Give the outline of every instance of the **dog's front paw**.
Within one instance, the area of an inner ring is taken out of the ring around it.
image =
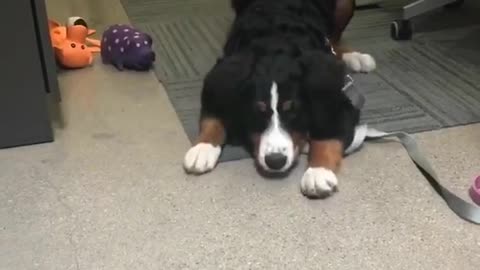
[[[330,196],[337,188],[338,181],[335,173],[328,169],[320,167],[321,168],[308,168],[305,172],[302,178],[301,183],[301,190],[304,195],[311,198],[324,198]]]
[[[352,52],[348,53],[344,53],[342,57],[343,60],[349,68],[355,72],[363,72],[365,73],[373,71],[376,67],[376,63],[374,58],[370,55],[368,54],[364,54],[357,52]]]
[[[198,174],[202,174],[212,170],[215,166],[221,153],[221,147],[217,146],[207,143],[200,143],[190,148],[186,155],[185,154],[184,165],[185,170],[189,173]]]

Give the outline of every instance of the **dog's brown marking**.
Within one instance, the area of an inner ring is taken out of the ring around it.
[[[293,105],[293,101],[292,100],[289,100],[285,101],[282,105],[282,110],[284,111],[288,111],[292,109]]]
[[[348,25],[350,21],[354,14],[355,6],[355,0],[336,0],[335,19],[335,27],[332,35],[330,38],[331,44],[336,53],[338,58],[342,60],[342,55],[345,53],[352,52],[353,50],[341,42],[342,35],[345,29]]]
[[[264,112],[266,112],[267,108],[267,106],[265,102],[257,102],[256,105],[259,111]]]
[[[341,40],[343,32],[344,32],[354,14],[355,6],[355,0],[336,0],[335,15],[335,25],[334,30],[331,37],[331,41],[336,43]]]
[[[200,133],[197,142],[200,143],[209,143],[215,146],[219,146],[225,144],[226,134],[224,126],[221,121],[215,118],[207,117],[200,120]]]
[[[340,166],[343,159],[343,143],[337,140],[320,140],[322,141],[310,140],[309,161],[309,167],[314,168],[322,167],[330,170],[334,172],[338,172]]]

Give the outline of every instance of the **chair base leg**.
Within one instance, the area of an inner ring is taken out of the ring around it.
[[[446,6],[450,4],[453,4],[459,0],[419,0],[415,2],[408,5],[403,8],[403,18],[404,20],[408,20],[422,14],[432,11],[432,10]],[[462,3],[463,1],[460,0]]]

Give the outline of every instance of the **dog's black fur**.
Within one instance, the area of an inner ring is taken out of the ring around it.
[[[224,48],[224,54],[205,78],[202,96],[202,106],[201,117],[213,117],[221,120],[225,127],[229,141],[242,139],[244,143],[249,141],[250,136],[255,133],[260,133],[267,127],[269,118],[272,112],[268,106],[260,106],[262,102],[268,104],[272,82],[278,83],[279,101],[279,111],[282,123],[288,131],[304,134],[315,140],[338,139],[348,146],[352,139],[354,128],[359,123],[359,112],[342,92],[346,71],[346,65],[334,56],[327,41],[334,29],[335,0],[231,0],[236,16]],[[289,106],[282,106],[286,102],[290,102]]]

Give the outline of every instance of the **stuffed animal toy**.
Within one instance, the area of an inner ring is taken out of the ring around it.
[[[49,26],[51,41],[56,59],[59,64],[66,68],[82,68],[91,65],[93,61],[93,57],[92,53],[100,51],[100,41],[87,37],[95,33],[96,30],[88,29],[86,22],[82,19],[78,17],[70,17],[66,26],[62,26],[57,22],[49,19]]]
[[[141,71],[149,70],[152,66],[155,59],[155,54],[152,48],[152,40],[151,36],[136,29],[130,26],[118,24],[109,27],[102,35],[101,50],[102,61],[106,64],[113,64],[118,70],[129,69]]]

